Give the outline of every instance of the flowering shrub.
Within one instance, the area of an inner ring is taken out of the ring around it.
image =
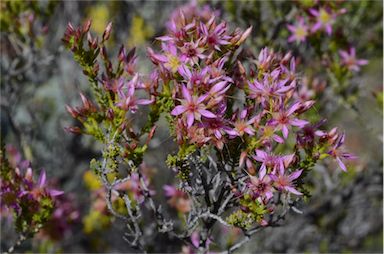
[[[1,190],[0,194],[1,202],[1,215],[4,220],[12,216],[16,231],[20,236],[15,245],[9,248],[8,252],[12,252],[16,246],[21,244],[26,239],[34,236],[37,232],[39,237],[57,240],[61,239],[63,234],[69,229],[69,225],[78,218],[78,213],[68,198],[63,195],[63,191],[53,189],[47,185],[46,171],[41,170],[37,182],[33,178],[33,171],[29,161],[23,160],[19,152],[12,146],[7,146],[7,150],[2,149],[0,158],[1,164]]]
[[[93,92],[94,101],[81,93],[82,107],[67,106],[67,110],[81,125],[66,128],[72,133],[91,135],[103,145],[101,160],[92,159],[90,168],[98,175],[105,190],[105,206],[111,214],[127,223],[127,232],[125,239],[134,247],[143,250],[148,249],[156,232],[145,228],[157,229],[157,233],[189,243],[187,251],[208,251],[214,240],[211,236],[215,224],[220,223],[226,226],[239,228],[244,235],[243,240],[226,247],[229,253],[234,251],[250,239],[252,235],[263,228],[278,226],[290,208],[297,211],[295,204],[303,197],[309,197],[310,193],[306,186],[306,177],[318,161],[330,157],[336,160],[343,171],[347,170],[344,161],[355,157],[343,151],[344,135],[337,128],[327,131],[321,128],[324,120],[313,123],[306,114],[316,102],[302,95],[302,81],[296,70],[297,61],[290,53],[282,54],[263,47],[257,57],[246,52],[244,42],[251,34],[252,26],[245,30],[231,29],[225,21],[221,21],[209,8],[194,8],[187,11],[177,12],[167,24],[167,33],[156,40],[162,45],[159,51],[148,48],[147,53],[154,66],[148,76],[137,71],[135,49],[128,51],[122,46],[114,63],[106,48],[113,24],[108,24],[101,38],[92,36],[90,32],[91,22],[86,22],[83,26],[76,28],[68,24],[63,41],[87,76]],[[171,135],[177,143],[177,151],[168,156],[166,164],[176,172],[178,180],[175,186],[164,185],[164,195],[169,198],[168,203],[180,213],[179,219],[172,219],[154,198],[153,186],[143,172],[145,168],[144,158],[161,116],[166,117]],[[326,9],[314,10],[310,12],[317,21],[313,26],[312,32],[323,29],[330,35],[333,16]],[[354,69],[365,62],[351,61],[355,54],[352,50],[349,54],[341,51],[343,62]],[[308,32],[301,20],[301,29],[289,27],[295,34],[295,40],[302,41]],[[144,120],[135,117],[139,111],[147,112],[148,118]],[[324,14],[331,15],[326,21]]]

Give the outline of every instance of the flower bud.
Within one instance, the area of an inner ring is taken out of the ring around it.
[[[91,24],[91,20],[87,20],[89,21],[85,21],[87,22],[83,25],[82,30],[83,33],[87,33],[89,31]]]
[[[112,27],[112,22],[109,22],[104,32],[102,37],[103,39],[103,41],[105,41],[109,39],[110,34]]]
[[[125,61],[126,57],[126,51],[123,45],[122,45],[119,50],[118,58],[120,62],[121,62]]]
[[[106,117],[110,120],[113,120],[114,118],[114,113],[113,109],[108,109],[106,113]]]
[[[82,132],[82,130],[78,127],[73,127],[69,126],[71,127],[65,127],[64,130],[68,132],[70,132],[74,134],[81,134]]]
[[[236,45],[239,45],[243,43],[251,33],[252,32],[252,28],[254,27],[250,26],[241,36],[240,38],[236,43]]]
[[[79,116],[79,112],[73,108],[67,105],[65,106],[67,111],[70,113],[73,118],[77,118]]]
[[[153,126],[149,133],[147,138],[146,143],[148,145],[150,141],[153,137],[156,129],[157,127],[158,126]]]
[[[80,93],[81,99],[85,110],[88,111],[92,108],[92,103],[82,94],[84,93]]]

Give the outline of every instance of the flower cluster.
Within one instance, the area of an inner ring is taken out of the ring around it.
[[[331,35],[333,30],[333,26],[336,21],[337,17],[345,13],[346,13],[346,9],[342,8],[338,6],[325,5],[319,4],[319,6],[315,6],[307,10],[303,16],[297,17],[297,23],[287,25],[288,30],[293,34],[288,38],[288,42],[294,42],[294,41],[298,43],[305,42],[308,37],[319,32],[325,32],[329,36]]]
[[[240,30],[230,33],[225,22],[218,22],[214,15],[208,20],[198,17],[187,22],[182,11],[176,20],[172,20],[168,34],[157,39],[161,42],[162,52],[156,53],[150,48],[148,53],[163,80],[164,86],[169,86],[175,106],[169,111],[173,117],[171,124],[174,128],[174,134],[180,146],[206,147],[213,146],[222,154],[233,147],[242,152],[232,151],[231,160],[236,160],[239,168],[245,167],[249,175],[249,182],[236,191],[236,195],[258,201],[260,206],[267,205],[276,192],[303,195],[296,187],[295,181],[301,176],[304,169],[299,166],[304,163],[300,150],[306,151],[311,160],[316,161],[320,156],[325,157],[329,155],[335,157],[343,171],[347,169],[341,159],[353,159],[353,156],[333,149],[338,150],[343,140],[344,134],[337,133],[335,129],[328,133],[319,129],[320,125],[311,125],[304,115],[316,102],[303,96],[299,77],[296,73],[296,60],[290,53],[283,55],[277,54],[267,48],[261,50],[257,59],[233,59],[233,54],[251,33],[251,28],[242,33]],[[275,151],[282,146],[291,147],[291,153],[280,154]],[[243,212],[251,212],[248,201],[241,205]],[[296,141],[296,145],[292,146],[292,138]],[[322,27],[317,24],[314,31]],[[311,10],[314,16],[316,10]]]
[[[360,66],[366,65],[368,64],[368,60],[362,59],[357,59],[356,57],[356,53],[355,48],[351,47],[348,51],[342,50],[339,51],[339,52],[341,59],[341,64],[346,67],[351,71],[355,71],[356,72],[360,71]]]
[[[1,190],[0,194],[1,200],[1,207],[2,215],[14,215],[15,221],[14,221],[17,232],[25,236],[32,236],[40,230],[50,218],[55,209],[55,201],[63,192],[51,188],[47,186],[45,170],[41,170],[40,175],[37,181],[33,179],[33,172],[29,162],[22,160],[20,155],[14,147],[8,146],[8,151],[1,150]]]
[[[106,206],[115,216],[125,218],[131,222],[132,245],[136,247],[142,233],[136,221],[140,217],[141,203],[147,203],[156,217],[157,227],[166,232],[172,231],[161,210],[156,208],[148,182],[142,171],[143,156],[156,128],[156,123],[161,113],[165,114],[170,130],[178,145],[178,154],[168,156],[167,164],[179,173],[180,188],[166,185],[164,189],[170,205],[182,213],[188,214],[186,236],[190,237],[195,225],[200,219],[204,219],[202,232],[208,232],[213,220],[247,230],[255,225],[265,226],[274,224],[273,216],[278,205],[291,203],[291,195],[302,196],[307,194],[304,178],[318,160],[328,157],[336,159],[342,170],[346,170],[343,159],[351,159],[355,157],[343,151],[344,135],[335,128],[328,132],[320,128],[325,121],[313,124],[306,114],[315,103],[310,92],[303,89],[302,79],[297,73],[297,62],[291,53],[279,54],[265,47],[257,54],[244,54],[244,42],[251,34],[253,28],[232,30],[210,10],[193,8],[179,12],[167,23],[167,33],[157,39],[161,47],[159,51],[148,47],[147,54],[155,67],[147,77],[135,71],[136,58],[133,50],[126,54],[124,47],[120,51],[115,69],[106,53],[104,43],[109,37],[111,26],[107,27],[100,43],[88,33],[90,22],[76,29],[68,25],[64,41],[89,78],[96,99],[97,105],[81,94],[83,106],[79,108],[66,107],[70,114],[82,123],[83,127],[71,127],[70,131],[92,135],[104,145],[102,161],[92,161],[91,168],[99,175],[106,192]],[[142,105],[150,105],[147,122],[138,132],[133,117]],[[325,10],[319,10],[319,21],[314,30],[329,29],[324,17]],[[207,249],[209,236],[203,233],[199,245],[191,244],[197,248]],[[124,202],[123,211],[113,205],[117,198]],[[99,54],[106,71],[100,75],[98,58]],[[86,35],[88,43],[88,50],[82,44]],[[230,211],[230,215],[224,219],[220,217],[226,211]],[[122,169],[126,169],[128,176],[121,175]],[[128,186],[128,188],[117,190],[118,186]],[[316,17],[316,10],[311,10],[312,15]],[[120,193],[118,197],[112,196],[114,192]],[[139,97],[143,94],[147,94],[145,98]],[[135,93],[140,89],[144,93]]]
[[[176,127],[177,139],[179,144],[190,142],[202,145],[209,141],[221,149],[228,134],[237,135],[240,134],[233,130],[231,122],[225,118],[227,102],[227,93],[234,84],[234,81],[225,70],[225,66],[230,64],[231,56],[251,33],[251,27],[244,32],[238,29],[231,33],[228,28],[226,22],[217,23],[217,18],[213,15],[209,20],[199,19],[192,19],[189,24],[182,11],[177,19],[171,20],[168,34],[158,38],[162,46],[162,52],[159,54],[148,48],[148,53],[153,63],[157,65],[159,74],[163,79],[164,86],[169,86],[176,105],[171,111],[171,115],[176,116]]]
[[[315,38],[319,32],[324,32],[329,36],[331,36],[338,17],[346,13],[348,11],[340,5],[343,3],[330,2],[326,3],[319,2],[308,8],[304,8],[303,6],[299,6],[299,11],[297,15],[296,22],[293,24],[288,24],[287,28],[291,33],[288,39],[288,42],[304,43],[311,38]],[[347,50],[339,50],[340,61],[336,65],[344,66],[348,70],[354,72],[358,72],[361,66],[368,64],[368,61],[363,59],[356,59],[355,47],[351,47]],[[336,34],[334,37],[337,39],[340,35]],[[346,47],[343,44],[342,47]],[[346,40],[344,39],[339,41]]]

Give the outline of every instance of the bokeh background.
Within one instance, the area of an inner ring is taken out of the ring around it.
[[[111,54],[116,54],[121,44],[137,48],[140,69],[147,74],[151,64],[146,58],[146,46],[159,47],[154,42],[156,37],[164,34],[166,22],[174,9],[188,2],[180,1],[41,1],[9,14],[2,0],[1,61],[1,134],[2,142],[19,150],[23,157],[31,161],[35,168],[44,168],[56,186],[65,191],[69,201],[78,214],[74,220],[66,224],[62,235],[56,239],[38,235],[20,246],[19,252],[132,252],[123,238],[124,226],[107,214],[99,214],[94,208],[96,198],[93,192],[99,188],[97,181],[89,171],[89,161],[100,156],[100,147],[93,140],[66,132],[63,127],[76,124],[65,110],[65,105],[80,105],[79,91],[90,95],[90,89],[78,65],[74,62],[70,53],[65,50],[61,40],[68,22],[78,26],[88,19],[92,19],[92,33],[101,35],[109,21],[113,22],[112,38],[108,48],[115,49]],[[302,214],[291,212],[283,227],[268,229],[258,234],[239,251],[243,253],[268,252],[342,252],[346,253],[365,252],[382,253],[383,249],[383,93],[383,35],[382,30],[383,6],[381,1],[350,1],[343,3],[348,11],[339,21],[349,42],[355,47],[359,58],[369,59],[369,63],[358,74],[351,77],[343,88],[316,65],[312,67],[326,86],[323,92],[318,94],[317,113],[328,119],[326,127],[337,126],[346,132],[348,149],[359,157],[346,174],[336,169],[337,165],[330,163],[318,165],[311,176],[313,183],[313,196],[300,207]],[[231,27],[254,27],[251,38],[247,43],[257,54],[265,45],[278,51],[291,51],[299,55],[305,53],[309,59],[313,53],[310,44],[287,44],[288,31],[285,26],[294,11],[310,1],[200,1],[200,5],[208,4],[218,11],[218,15],[229,21]],[[151,145],[151,150],[146,159],[148,167],[158,176],[156,185],[159,190],[163,184],[172,182],[175,175],[165,164],[166,155],[174,150],[174,143],[162,121],[160,127]],[[32,11],[36,12],[34,25],[40,32],[33,35],[18,34],[19,29],[3,29],[9,24],[23,23],[23,19],[28,18],[19,14]],[[3,251],[17,238],[9,219],[1,218],[1,247]],[[176,252],[177,248],[166,247],[171,244],[160,240],[153,245],[163,245],[156,250]],[[327,38],[317,38],[320,49],[331,47]],[[299,72],[305,73],[310,66],[309,61],[303,57],[304,64],[299,67]],[[14,50],[14,43],[19,43],[21,51]],[[233,237],[222,233],[223,238]]]

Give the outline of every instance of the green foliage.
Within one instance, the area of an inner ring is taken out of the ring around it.
[[[250,229],[255,222],[259,223],[263,219],[263,215],[267,213],[265,206],[260,203],[256,200],[252,199],[249,194],[245,194],[240,200],[240,204],[243,208],[243,210],[237,210],[227,217],[227,222],[232,225],[245,229]],[[243,211],[246,210],[247,212]]]
[[[0,31],[5,32],[17,37],[20,40],[25,43],[33,39],[36,44],[41,46],[42,41],[41,32],[34,29],[34,24],[37,17],[43,21],[49,18],[52,14],[54,9],[58,2],[59,1],[48,1],[47,3],[43,4],[37,1],[14,0],[12,1],[2,1],[0,4]]]

